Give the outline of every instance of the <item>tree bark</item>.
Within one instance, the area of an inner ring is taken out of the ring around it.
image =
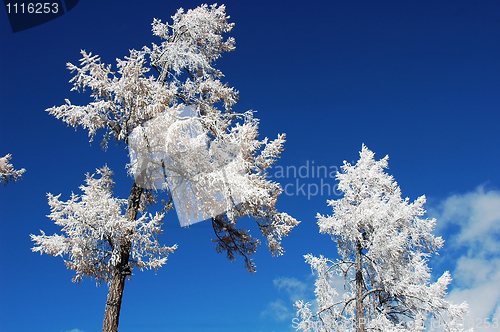
[[[363,286],[362,263],[362,246],[359,238],[356,242],[356,252],[355,269],[356,277],[355,275],[356,298],[356,314],[355,312],[356,330],[358,332],[365,332],[365,320],[363,306]]]
[[[108,286],[108,293],[103,324],[102,332],[117,332],[119,322],[119,318],[125,282],[126,275],[121,273],[117,270],[113,274],[112,278]]]
[[[128,234],[124,234],[120,239],[120,262],[114,267],[111,280],[108,284],[108,292],[103,324],[102,332],[117,332],[122,301],[126,278],[131,274],[131,268],[129,263],[131,244],[128,238]],[[136,220],[139,209],[141,196],[144,190],[134,182],[129,196],[127,209],[125,217],[129,220]]]

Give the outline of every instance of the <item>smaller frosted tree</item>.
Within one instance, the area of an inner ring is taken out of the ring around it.
[[[56,196],[48,193],[48,200],[51,210],[49,217],[57,225],[62,227],[62,231],[65,235],[54,234],[48,237],[42,230],[40,235],[31,235],[31,238],[36,244],[32,251],[69,258],[65,261],[67,267],[75,271],[74,282],[80,282],[83,277],[94,278],[99,285],[102,281],[107,283],[109,289],[106,310],[112,310],[116,311],[113,315],[119,316],[123,291],[126,278],[130,276],[133,268],[146,269],[157,269],[166,263],[168,254],[176,249],[177,245],[170,247],[160,246],[157,239],[157,235],[161,234],[161,221],[165,215],[158,213],[154,216],[144,214],[138,218],[129,218],[125,212],[129,204],[126,200],[113,197],[112,187],[114,183],[111,178],[112,173],[108,166],[96,170],[100,178],[87,174],[85,182],[80,188],[83,193],[80,197],[74,193],[66,203],[59,200],[60,194]],[[119,322],[116,318],[116,326],[110,327],[116,329]]]
[[[317,275],[315,289],[318,311],[313,314],[310,303],[296,302],[297,314],[300,318],[297,330],[314,331],[425,331],[425,321],[430,317],[437,319],[445,331],[463,331],[460,321],[467,312],[467,303],[455,305],[443,299],[451,279],[448,270],[434,283],[430,283],[430,269],[427,264],[428,258],[444,244],[442,238],[431,235],[436,219],[423,219],[425,196],[421,196],[413,202],[401,198],[401,190],[392,177],[383,171],[388,167],[388,156],[378,161],[374,160],[374,153],[363,145],[358,162],[354,165],[344,162],[341,173],[337,173],[338,187],[344,194],[342,199],[327,201],[334,213],[330,216],[317,215],[320,232],[328,234],[337,242],[339,259],[334,261],[322,256],[318,257],[308,254],[305,258]],[[339,276],[344,279],[344,293],[341,297],[332,286],[332,279]]]
[[[25,171],[25,169],[16,170],[10,162],[11,156],[12,158],[11,154],[7,154],[6,156],[0,158],[0,181],[4,187],[10,181],[14,182],[20,180],[22,177],[22,175]]]

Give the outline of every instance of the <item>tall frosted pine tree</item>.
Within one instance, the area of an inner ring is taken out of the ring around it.
[[[334,210],[331,216],[316,215],[321,233],[330,235],[337,245],[339,259],[331,260],[323,256],[316,257],[310,254],[305,256],[306,262],[310,264],[317,277],[315,284],[315,293],[318,306],[317,312],[313,313],[310,304],[298,300],[295,304],[299,318],[298,329],[306,331],[379,331],[383,332],[424,331],[427,318],[437,319],[445,331],[463,331],[461,320],[467,311],[467,304],[454,305],[444,299],[451,277],[447,271],[434,283],[430,282],[431,276],[427,261],[430,256],[443,246],[443,239],[432,234],[436,220],[424,218],[426,197],[422,195],[413,202],[401,197],[401,191],[396,181],[384,171],[388,166],[388,156],[376,162],[373,152],[363,145],[360,158],[354,166],[344,161],[341,173],[337,173],[338,187],[344,194],[342,198],[328,201],[328,205]],[[344,279],[344,292],[340,294],[332,285],[332,279],[340,277]]]
[[[49,195],[50,218],[62,227],[66,235],[31,235],[36,244],[33,250],[52,255],[68,256],[66,265],[77,272],[75,280],[79,281],[83,275],[109,284],[103,327],[104,332],[117,332],[125,278],[130,278],[133,268],[158,268],[165,263],[167,254],[177,248],[160,246],[155,235],[161,232],[161,215],[146,215],[147,206],[155,204],[160,195],[165,195],[164,212],[172,208],[172,200],[187,216],[208,219],[214,228],[216,250],[234,261],[236,254],[244,257],[246,269],[253,273],[256,267],[249,256],[255,253],[260,240],[250,236],[245,229],[237,229],[237,220],[249,216],[255,220],[273,255],[282,255],[281,241],[299,221],[276,209],[277,196],[283,191],[279,184],[266,179],[267,171],[283,150],[285,135],[281,134],[274,140],[258,140],[258,121],[250,111],[238,115],[231,109],[238,100],[238,92],[221,81],[224,75],[213,65],[223,53],[235,50],[235,39],[222,37],[233,29],[223,5],[203,5],[191,10],[179,9],[169,24],[155,18],[152,24],[153,35],[162,39],[161,43],[131,51],[124,59],[117,59],[116,69],[102,62],[99,56],[82,50],[80,65],[67,64],[68,69],[76,75],[71,80],[74,91],[90,91],[93,100],[86,105],[74,105],[68,99],[64,105],[47,109],[49,113],[72,127],[86,129],[92,142],[98,132],[103,133],[102,146],[106,149],[110,138],[125,144],[135,157],[128,166],[134,179],[128,200],[120,200],[112,196],[111,170],[106,167],[97,170],[98,177],[88,174],[82,196],[72,195],[68,202],[60,202],[58,196]],[[159,183],[170,183],[167,191],[159,193]],[[203,192],[196,202],[190,193]],[[184,185],[185,191],[173,192]]]

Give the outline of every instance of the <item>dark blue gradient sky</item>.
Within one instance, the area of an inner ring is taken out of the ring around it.
[[[500,1],[284,1],[226,1],[227,12],[235,24],[236,51],[225,55],[217,63],[229,84],[241,92],[235,111],[257,110],[262,138],[287,133],[286,147],[277,166],[295,168],[325,166],[333,171],[345,161],[356,161],[363,142],[376,153],[377,160],[389,154],[389,171],[399,183],[403,194],[412,200],[425,193],[430,211],[447,221],[437,228],[447,241],[439,259],[430,260],[436,277],[448,269],[462,277],[452,284],[456,297],[474,302],[482,293],[457,291],[475,288],[466,282],[460,268],[464,258],[476,258],[466,244],[453,239],[466,225],[446,219],[445,203],[452,197],[467,197],[472,193],[497,195],[500,184]],[[61,193],[64,200],[84,182],[84,174],[106,164],[115,172],[115,195],[126,199],[133,180],[126,175],[127,150],[112,143],[105,153],[97,141],[90,145],[85,131],[69,128],[43,110],[70,99],[75,105],[89,102],[88,95],[69,91],[71,74],[65,67],[66,62],[78,63],[80,48],[101,56],[102,61],[116,65],[115,58],[123,58],[131,48],[139,49],[160,41],[150,34],[153,17],[168,21],[178,8],[192,9],[201,3],[193,1],[81,1],[73,10],[51,22],[13,34],[5,11],[0,10],[0,155],[12,153],[14,167],[27,169],[23,180],[0,189],[0,248],[3,269],[0,273],[0,331],[97,331],[101,328],[107,286],[95,287],[94,281],[86,280],[80,285],[71,284],[72,272],[66,269],[61,259],[32,253],[29,235],[42,229],[49,235],[59,230],[48,218],[47,192]],[[177,243],[180,247],[158,273],[136,271],[131,283],[126,285],[119,331],[292,331],[293,299],[313,299],[313,280],[302,256],[309,253],[335,258],[336,248],[328,236],[318,234],[315,213],[330,214],[325,200],[339,197],[330,191],[337,181],[330,177],[294,176],[282,177],[271,170],[271,174],[289,190],[280,197],[278,206],[302,222],[283,243],[286,254],[273,259],[263,243],[254,259],[258,273],[249,276],[240,258],[233,264],[214,250],[213,231],[208,223],[199,223],[186,230],[179,226],[175,212],[166,217],[162,242],[167,245]],[[498,303],[474,314],[494,317]],[[254,222],[242,221],[255,237],[260,235]],[[463,214],[463,220],[479,220]],[[496,200],[489,207],[496,211]]]

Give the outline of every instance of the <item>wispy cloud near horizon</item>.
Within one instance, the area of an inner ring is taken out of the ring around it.
[[[458,232],[451,239],[449,245],[456,247],[469,247],[469,252],[479,248],[483,254],[496,253],[498,250],[498,243],[500,240],[500,191],[494,190],[490,190],[486,191],[484,186],[478,186],[475,191],[464,194],[455,194],[450,196],[440,203],[437,208],[430,209],[430,214],[438,219],[437,230],[442,231],[453,226],[458,227]],[[468,254],[478,255],[473,252]]]
[[[284,290],[292,301],[295,302],[296,300],[303,299],[307,294],[308,285],[305,283],[295,278],[280,277],[273,280],[273,284],[279,291]]]
[[[273,280],[274,287],[280,291],[284,291],[288,298],[287,301],[279,298],[274,301],[269,302],[266,308],[261,313],[261,317],[271,317],[278,321],[286,321],[287,319],[291,320],[295,315],[295,311],[293,305],[297,300],[303,299],[308,295],[312,295],[312,287],[296,278],[282,277],[278,277]],[[308,294],[309,290],[311,294]]]
[[[444,234],[448,233],[448,241],[446,245],[463,255],[453,258],[457,261],[451,274],[454,279],[455,288],[449,293],[449,299],[456,303],[467,301],[470,311],[469,316],[465,318],[467,324],[484,324],[485,320],[495,318],[500,320],[500,261],[500,190],[486,190],[484,186],[478,186],[476,190],[468,193],[451,195],[440,203],[437,208],[430,209],[429,214],[437,219],[437,232]]]

